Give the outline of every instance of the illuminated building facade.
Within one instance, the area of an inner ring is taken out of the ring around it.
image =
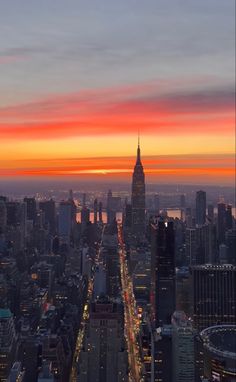
[[[141,161],[140,146],[138,142],[136,163],[134,169],[132,181],[132,194],[131,198],[132,210],[132,230],[134,234],[141,234],[145,233],[145,177]]]

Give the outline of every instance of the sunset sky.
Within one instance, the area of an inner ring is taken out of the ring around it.
[[[0,0],[0,179],[24,176],[66,177],[76,175],[80,178],[129,179],[133,168],[137,144],[138,131],[140,131],[142,156],[147,180],[163,183],[174,182],[232,185],[234,181],[235,121],[234,87],[235,79],[235,43],[234,30],[235,0],[144,0],[93,0],[89,1],[71,0]]]

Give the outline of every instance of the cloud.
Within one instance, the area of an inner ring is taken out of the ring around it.
[[[22,46],[20,47],[13,47],[6,49],[0,51],[0,64],[18,63],[19,62],[29,60],[32,56],[36,54],[47,53],[47,54],[51,52],[50,48],[45,46]]]
[[[57,177],[64,176],[71,177],[69,176],[86,177],[108,177],[114,179],[121,179],[130,178],[135,161],[134,157],[96,157],[92,158],[68,158],[62,159],[58,158],[45,160],[41,159],[29,160],[8,160],[5,164],[3,160],[0,164],[0,177],[9,176],[33,176],[40,177],[44,176]],[[142,160],[144,167],[146,176],[148,181],[154,179],[160,181],[171,181],[169,182],[184,181],[188,182],[196,181],[212,183],[233,184],[235,171],[234,166],[234,155],[171,155],[169,156],[144,156]]]
[[[233,134],[235,109],[234,98],[234,92],[231,87],[213,88],[204,88],[196,90],[170,90],[168,85],[161,83],[159,88],[157,82],[108,89],[96,89],[86,90],[76,93],[61,95],[57,95],[31,103],[0,108],[0,137],[8,139],[48,139],[88,135],[131,134],[136,132],[139,127],[143,134],[171,134],[183,134],[216,133]]]

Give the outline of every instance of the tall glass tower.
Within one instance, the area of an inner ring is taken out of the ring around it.
[[[141,161],[140,146],[138,139],[137,157],[132,179],[132,196],[131,200],[132,208],[132,230],[134,234],[145,233],[145,177]]]

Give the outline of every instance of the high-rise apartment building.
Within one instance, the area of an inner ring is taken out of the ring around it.
[[[236,291],[235,287],[236,283],[236,267],[232,265],[200,265],[192,267],[191,271],[192,275],[193,321],[194,327],[200,330],[218,324],[236,324]]]
[[[132,210],[132,229],[133,233],[137,234],[141,234],[145,233],[145,177],[141,161],[140,146],[138,142],[136,163],[134,168],[132,182],[132,194],[131,198]]]

